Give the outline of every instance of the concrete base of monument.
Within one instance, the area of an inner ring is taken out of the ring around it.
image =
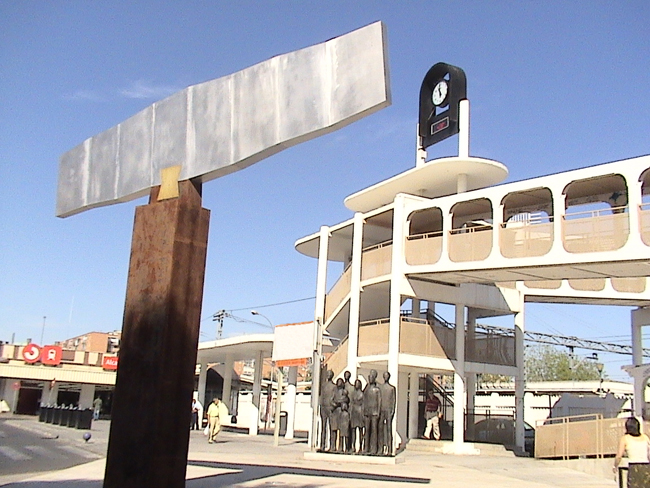
[[[403,452],[393,457],[385,456],[374,456],[359,454],[339,454],[323,452],[305,452],[303,457],[307,460],[318,461],[324,461],[348,463],[368,464],[381,465],[391,465],[403,463],[404,461]]]

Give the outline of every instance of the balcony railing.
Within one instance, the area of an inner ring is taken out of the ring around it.
[[[439,261],[442,251],[442,245],[443,231],[408,236],[405,243],[405,252],[406,262],[410,265],[416,265],[433,264]]]
[[[358,357],[388,354],[389,324],[388,318],[359,323],[359,328]]]
[[[448,232],[449,259],[454,262],[481,261],[486,259],[490,254],[492,247],[492,239],[493,231],[491,225],[479,225],[479,226],[455,229]]]
[[[639,206],[639,217],[640,233],[643,241],[645,245],[650,246],[650,203],[644,203]]]
[[[390,274],[392,261],[392,241],[388,241],[383,243],[364,249],[362,254],[361,275],[361,281]]]
[[[415,355],[443,358],[455,359],[455,329],[451,329],[447,327],[431,324],[424,319],[409,317],[402,317],[400,333],[400,352]]]
[[[326,297],[325,304],[325,320],[327,320],[336,309],[343,299],[349,294],[351,287],[351,269],[349,265],[330,290]]]
[[[554,236],[552,218],[547,222],[540,223],[534,222],[512,222],[501,224],[499,235],[499,242],[501,254],[507,258],[533,257],[545,255],[549,252],[552,246]]]
[[[570,253],[580,253],[610,251],[622,248],[627,241],[629,234],[629,217],[626,206],[608,209],[565,214],[562,221],[563,243],[565,250]]]
[[[425,319],[409,317],[401,317],[399,352],[407,354],[448,359],[456,359],[455,346],[455,328],[429,322]],[[514,334],[503,334],[476,332],[473,340],[466,340],[466,357],[467,361],[498,365],[515,366],[515,349]],[[389,318],[361,323],[359,329],[358,357],[388,354]]]

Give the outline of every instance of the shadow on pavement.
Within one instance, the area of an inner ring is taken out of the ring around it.
[[[201,480],[210,479],[215,483],[210,483],[210,487],[226,487],[255,480],[259,480],[278,475],[294,475],[370,481],[397,483],[429,484],[430,480],[425,478],[370,474],[366,473],[345,472],[334,470],[313,469],[282,466],[200,461],[189,461],[187,465],[233,470],[238,472],[225,473],[207,477]],[[201,479],[187,480],[186,488],[200,487]],[[322,486],[322,484],[315,484],[312,486]],[[300,485],[307,487],[308,485]]]

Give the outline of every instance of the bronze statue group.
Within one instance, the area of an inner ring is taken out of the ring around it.
[[[335,384],[333,380],[333,372],[328,370],[322,383],[319,400],[321,424],[320,451],[347,454],[362,454],[376,456],[394,456],[392,423],[395,412],[396,388],[389,383],[390,375],[387,371],[383,373],[383,383],[377,383],[377,371],[373,369],[369,373],[367,386],[362,391],[362,383],[358,378],[353,385],[350,381],[351,375],[350,371],[345,371],[344,378],[339,378]]]

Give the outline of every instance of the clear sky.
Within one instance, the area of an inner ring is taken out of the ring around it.
[[[2,0],[0,10],[0,340],[33,341],[48,343],[92,331],[109,331],[121,329],[134,210],[143,200],[96,209],[63,220],[54,216],[59,155],[185,86],[228,75],[271,57],[312,45],[382,19],[387,25],[393,105],[332,134],[292,148],[237,173],[204,185],[204,206],[212,211],[200,339],[212,340],[216,333],[212,313],[225,308],[238,317],[266,322],[249,314],[255,307],[274,324],[313,320],[313,299],[268,308],[260,306],[309,298],[315,295],[316,261],[294,251],[295,240],[353,216],[342,204],[346,196],[414,166],[419,87],[427,70],[439,60],[462,67],[468,76],[468,96],[472,104],[470,154],[504,162],[513,181],[650,153],[650,3],[643,1],[610,2],[516,1],[419,2],[173,1],[94,2]],[[629,341],[629,308],[544,305],[528,305],[526,326],[530,330],[620,342]],[[262,326],[226,319],[224,335],[266,331]],[[624,356],[604,356],[609,377],[626,379],[619,367],[632,361]],[[429,158],[456,154],[455,137],[429,149]]]

